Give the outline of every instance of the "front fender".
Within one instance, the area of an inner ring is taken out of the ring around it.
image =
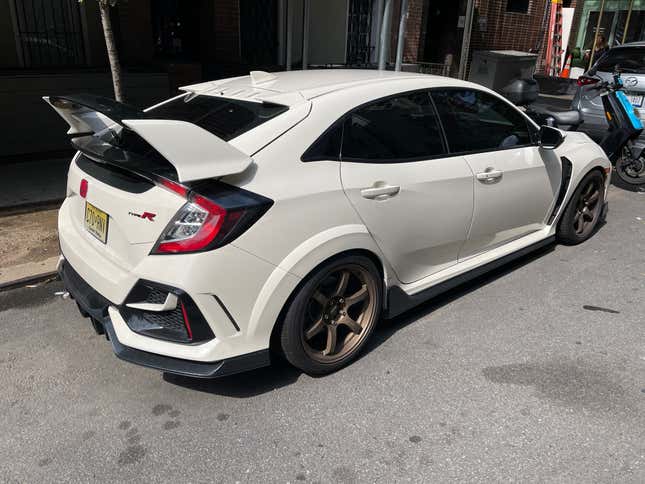
[[[564,157],[570,161],[572,165],[571,177],[569,183],[566,194],[560,206],[552,223],[554,228],[559,220],[574,192],[584,177],[593,169],[600,169],[606,174],[605,181],[605,197],[610,183],[611,163],[600,146],[591,140],[586,134],[577,132],[566,132],[565,142],[555,152],[560,158]]]

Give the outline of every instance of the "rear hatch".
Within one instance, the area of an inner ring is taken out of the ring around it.
[[[67,198],[62,209],[78,233],[111,259],[123,267],[132,267],[147,255],[165,227],[185,202],[183,198],[169,191],[163,189],[146,179],[104,164],[97,163],[80,152],[75,158],[69,171],[67,189]]]
[[[173,218],[187,202],[188,194],[206,183],[223,176],[243,172],[252,162],[252,158],[226,141],[285,112],[289,108],[280,105],[225,99],[208,96],[192,96],[188,94],[172,100],[146,112],[109,99],[86,95],[51,97],[45,99],[68,123],[72,144],[79,152],[75,157],[69,172],[66,201],[63,209],[78,233],[111,259],[123,266],[131,267],[148,254]]]

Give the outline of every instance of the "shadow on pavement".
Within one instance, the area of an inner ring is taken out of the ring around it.
[[[164,374],[163,378],[166,382],[186,388],[212,394],[237,398],[248,398],[260,395],[294,383],[300,378],[302,372],[294,368],[280,358],[274,357],[272,365],[268,367],[217,379],[198,379],[170,374]],[[486,285],[554,250],[555,245],[551,245],[518,259],[434,298],[397,317],[390,320],[382,320],[377,327],[366,347],[359,358],[367,357],[370,352],[385,342],[398,331],[410,324],[457,299]]]
[[[303,373],[280,358],[274,357],[271,366],[249,371],[244,373],[229,376],[215,379],[199,379],[166,373],[162,376],[165,382],[186,388],[212,394],[237,398],[248,398],[264,394],[296,382]]]
[[[433,298],[406,312],[390,320],[382,320],[363,353],[365,355],[382,344],[398,331],[439,309],[455,300],[460,298],[532,262],[553,251],[556,245],[552,244],[502,266]]]

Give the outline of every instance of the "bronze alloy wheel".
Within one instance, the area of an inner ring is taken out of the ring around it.
[[[598,178],[589,178],[583,187],[576,205],[576,210],[573,219],[573,228],[577,236],[582,237],[586,237],[593,229],[597,223],[602,209],[601,194],[604,188],[602,185],[602,180]]]
[[[572,245],[582,243],[590,237],[601,222],[604,215],[605,178],[600,170],[593,170],[586,174],[575,190],[558,223],[557,235],[560,242],[565,244]]]
[[[310,294],[304,313],[305,321],[302,326],[301,339],[306,353],[314,361],[325,364],[337,362],[345,357],[357,348],[369,333],[377,318],[377,289],[375,280],[368,270],[357,264],[347,264],[335,268],[326,275]]]

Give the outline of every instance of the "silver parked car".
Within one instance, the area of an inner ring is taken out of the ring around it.
[[[596,89],[599,78],[611,82],[614,69],[617,65],[622,73],[622,78],[626,94],[628,98],[639,113],[641,119],[645,121],[645,42],[635,42],[612,48],[595,63],[597,71],[595,76],[582,75],[578,80],[578,88],[572,102],[572,109],[579,109],[585,119],[579,130],[587,132],[592,138],[601,139],[607,130],[607,123],[600,95],[601,90]],[[637,147],[645,147],[645,134],[642,134],[637,143]]]

